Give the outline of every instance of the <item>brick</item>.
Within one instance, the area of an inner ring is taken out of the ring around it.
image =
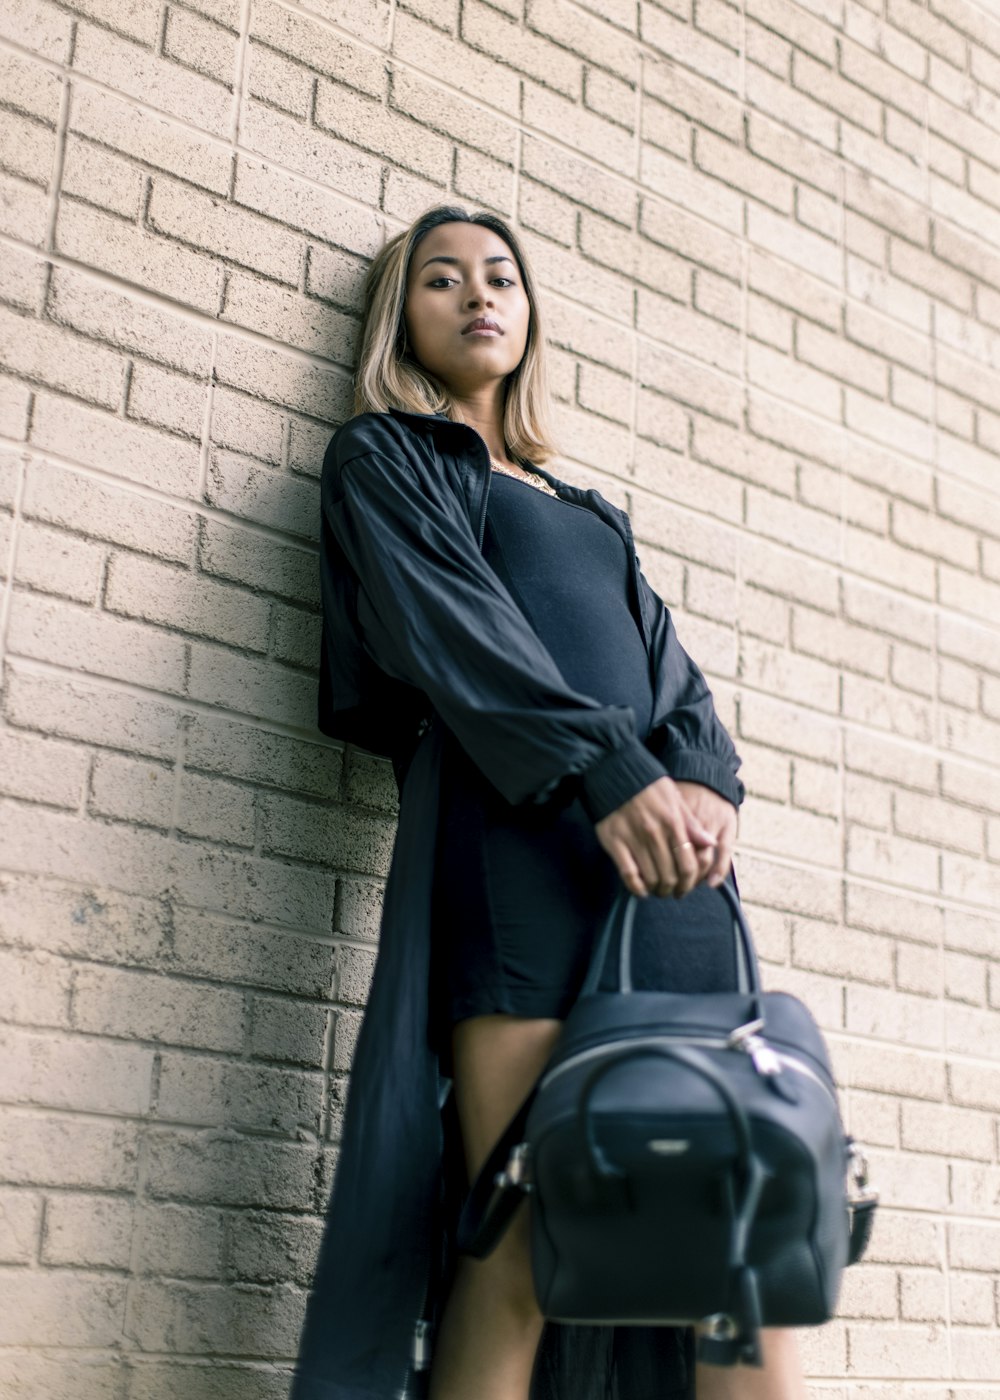
[[[158,832],[84,820],[0,801],[0,839],[5,842],[8,867],[15,873],[84,882],[88,888],[107,884],[110,877],[129,888],[125,892],[162,900],[167,891],[181,903],[228,914],[237,919],[249,917],[306,930],[318,931],[327,929],[335,882],[330,873],[195,843],[174,841]]]
[[[950,1222],[948,1229],[948,1256],[949,1264],[961,1269],[995,1272],[1000,1268],[1000,1227],[972,1223]]]
[[[79,530],[92,537],[120,544],[168,559],[187,561],[191,556],[194,541],[195,518],[181,508],[141,496],[123,486],[118,487],[33,457],[28,461],[23,509],[27,516],[67,529]]]
[[[14,0],[0,17],[0,33],[32,52],[55,63],[67,63],[69,54],[72,26],[72,18],[52,5],[34,0]]]
[[[896,986],[902,990],[926,996],[942,997],[944,986],[943,958],[939,949],[900,944],[896,950]]]
[[[133,1208],[130,1198],[59,1193],[47,1197],[44,1235],[41,1248],[41,1261],[48,1265],[124,1269],[129,1267]]]
[[[135,227],[107,213],[70,201],[64,201],[59,204],[55,235],[57,251],[87,266],[98,268],[146,289],[214,315],[218,306],[222,275],[221,265],[214,259],[179,246],[174,242]]]
[[[149,485],[166,494],[190,497],[195,493],[200,472],[200,451],[197,443],[186,443],[159,431],[128,422],[110,414],[98,412],[42,394],[36,398],[32,438],[33,446],[42,450],[48,449],[71,458],[80,464],[145,485]]]
[[[281,795],[262,795],[263,833],[263,849],[267,852],[315,861],[368,873],[382,873],[387,869],[394,833],[393,824],[369,814],[312,803]]]
[[[108,407],[115,408],[120,400],[124,383],[125,361],[120,355],[105,347],[74,338],[72,351],[67,353],[67,335],[56,326],[0,308],[0,363],[10,372]]]
[[[838,1315],[842,1317],[895,1319],[898,1312],[898,1290],[897,1273],[895,1269],[863,1263],[845,1273],[837,1307]]]
[[[868,986],[848,986],[846,994],[846,1029],[855,1034],[891,1041],[899,1045],[933,1048],[943,1048],[945,1036],[944,1006],[920,997],[908,996],[897,989],[886,989]]]
[[[218,386],[213,394],[212,405],[211,438],[214,445],[228,448],[245,455],[254,457],[276,467],[282,464],[285,451],[285,433],[286,415],[270,405],[262,402],[250,403],[246,395]],[[208,532],[218,523],[209,519],[201,519],[200,526],[202,543]],[[230,283],[244,280],[241,273],[230,278]]]
[[[56,663],[65,667],[176,692],[183,688],[185,677],[185,643],[171,635],[66,603],[19,592],[14,598],[10,616],[9,649],[14,655]]]
[[[135,1268],[140,1274],[195,1278],[218,1278],[222,1272],[223,1213],[215,1209],[143,1202],[137,1206],[134,1219]]]
[[[179,715],[176,709],[160,702],[123,693],[93,681],[55,676],[50,673],[36,674],[12,662],[9,666],[6,711],[9,723],[49,734],[100,745],[109,745],[160,758],[171,758],[176,753]],[[66,775],[53,775],[45,765],[46,776],[37,781],[57,786],[66,782]]]
[[[853,1089],[845,1096],[847,1114],[845,1122],[849,1130],[862,1142],[866,1144],[893,1147],[899,1146],[899,1102],[892,1096]]]
[[[201,914],[191,910],[178,910],[171,924],[172,939],[169,951],[162,958],[162,966],[178,973],[216,981],[314,997],[326,997],[332,986],[334,951],[329,941],[322,942],[280,931]]]
[[[951,1269],[949,1273],[949,1310],[951,1319],[954,1323],[987,1326],[995,1319],[993,1282],[977,1274],[964,1273]]]
[[[968,911],[946,908],[944,941],[946,947],[960,949],[995,959],[1000,951],[1000,935],[995,922],[984,915],[977,915]]]
[[[579,58],[528,29],[512,24],[499,16],[493,8],[473,0],[462,5],[461,20],[461,37],[467,45],[497,61],[510,66],[517,72],[534,77],[557,91],[576,97],[580,93],[582,65]],[[563,33],[573,36],[576,43],[580,31],[567,21]],[[552,7],[548,7],[548,27],[552,26]],[[544,27],[547,14],[543,8],[540,18]]]
[[[418,174],[433,180],[440,180],[440,172],[448,167],[450,152],[449,140],[405,116],[342,85],[320,78],[317,83],[314,114],[316,125],[321,129],[344,137],[364,150],[389,159]]]
[[[140,1115],[148,1109],[152,1071],[152,1054],[143,1047],[105,1044],[80,1037],[57,1039],[43,1033],[7,1027],[2,1034],[5,1063],[5,1095],[10,1102],[40,1104],[47,1107],[127,1115]]]
[[[4,149],[4,163],[12,173],[36,184],[46,187],[55,154],[54,132],[37,122],[5,110],[0,116],[0,129],[3,133]]]
[[[135,1182],[137,1169],[138,1131],[136,1125],[76,1116],[61,1116],[4,1108],[4,1131],[0,1136],[0,1180],[18,1184],[93,1187],[103,1190],[130,1190]]]
[[[292,210],[292,222],[296,205],[314,208],[326,201],[328,190],[350,194],[358,200],[378,207],[382,166],[380,161],[313,126],[308,126],[250,98],[246,102],[241,120],[241,146],[286,168],[283,172],[267,170],[267,182],[275,188],[273,198],[277,199],[283,185],[289,189],[301,188]],[[360,211],[348,220],[343,234],[338,230],[337,241],[355,239],[359,228],[375,229],[375,221],[370,211]],[[319,194],[302,192],[301,183],[288,177],[288,169],[322,184],[324,190]],[[375,252],[375,242],[369,252]]]
[[[313,541],[318,534],[319,506],[315,484],[246,462],[232,454],[217,449],[213,452],[205,495],[208,503],[227,513]]]
[[[161,176],[153,181],[152,192],[147,215],[150,227],[193,246],[202,248],[281,281],[296,285],[299,281],[303,252],[301,243],[293,234],[234,206],[196,193]]]
[[[164,52],[187,67],[225,84],[234,81],[237,58],[238,40],[223,28],[180,10],[169,12],[164,41]]]
[[[180,176],[194,184],[222,195],[228,192],[232,160],[230,152],[214,143],[197,138],[193,133],[105,89],[79,84],[74,89],[69,119],[71,131],[151,166]],[[108,296],[108,290],[90,284],[96,297]],[[164,315],[159,309],[148,308],[155,315]]]
[[[188,571],[146,560],[136,555],[116,553],[112,556],[104,599],[105,607],[113,612],[226,643],[244,650],[265,651],[267,646],[270,611],[267,603],[240,588],[218,583]]]
[[[906,1099],[901,1103],[902,1146],[910,1151],[935,1153],[945,1157],[959,1155],[989,1162],[993,1160],[993,1137],[992,1124],[988,1115],[941,1104],[933,1104]]]
[[[40,313],[44,292],[45,264],[38,256],[28,250],[18,251],[11,249],[7,260],[4,283],[0,293],[0,299],[12,306],[33,315]],[[13,424],[17,399],[26,395],[31,391],[24,385],[17,384],[11,379],[0,380],[0,403],[4,416],[10,415]],[[2,75],[2,58],[0,58],[0,75]],[[23,433],[12,434],[22,438]]]
[[[837,670],[825,663],[749,637],[743,637],[740,644],[740,677],[748,685],[785,700],[830,713],[837,712],[839,704]]]
[[[62,194],[74,196],[133,222],[139,217],[144,180],[143,172],[123,159],[71,136],[67,140],[61,187]]]
[[[191,649],[191,663],[187,686],[189,696],[208,705],[219,706],[255,718],[305,729],[313,726],[315,713],[315,678],[262,659],[242,656],[225,648],[195,642]]]
[[[997,1060],[997,1034],[1000,1027],[1000,1014],[997,1010],[954,1004],[956,1000],[952,994],[952,1004],[948,1006],[946,1020],[946,1046],[955,1053]]]
[[[191,767],[323,797],[334,797],[339,790],[341,754],[326,743],[314,743],[269,732],[256,726],[203,714],[195,714],[191,718],[187,733],[186,761]]]
[[[2,198],[0,205],[0,231],[18,235],[24,242],[41,246],[45,240],[46,215],[48,196],[45,190],[13,177],[0,174],[0,194]]]
[[[84,539],[29,522],[23,522],[19,531],[15,570],[15,580],[33,589],[84,603],[96,603],[102,580],[105,554],[104,549]]]
[[[69,1027],[68,1013],[71,975],[69,966],[57,959],[38,953],[3,947],[0,951],[0,1020],[36,1026]]]
[[[27,1344],[42,1346],[111,1348],[120,1340],[125,1311],[125,1282],[115,1276],[62,1270],[22,1270],[3,1270],[2,1284],[7,1303],[0,1326],[0,1341],[4,1346]]]
[[[888,986],[891,980],[892,946],[890,940],[873,934],[844,928],[834,932],[820,923],[797,921],[793,928],[793,961],[797,966],[814,971]]]
[[[805,810],[799,807],[792,808],[757,800],[747,804],[741,813],[741,841],[774,854],[794,855],[825,866],[838,866],[840,859],[840,830],[838,821]]]
[[[1000,1078],[994,1068],[989,1069],[973,1064],[964,1064],[957,1061],[949,1064],[948,1069],[949,1098],[956,1104],[996,1112],[1000,1106]]]
[[[205,419],[208,397],[207,386],[152,365],[139,363],[133,366],[127,401],[127,415],[129,420],[160,428],[194,440],[200,439]]]
[[[311,1284],[322,1237],[322,1222],[314,1218],[272,1213],[248,1213],[240,1217],[239,1227],[232,1234],[232,1266],[235,1277],[257,1283],[272,1283],[290,1279],[307,1287]]]
[[[983,960],[960,953],[946,953],[944,961],[945,975],[945,994],[949,999],[981,1005],[986,1001],[988,964]]]
[[[241,992],[200,986],[142,972],[86,967],[78,969],[74,984],[72,1012],[74,1026],[89,1033],[222,1050],[238,1050],[243,1044],[244,1001]]]
[[[881,1201],[887,1206],[917,1211],[944,1211],[949,1203],[949,1168],[946,1162],[927,1155],[905,1157],[899,1154],[874,1151],[870,1155],[872,1180],[878,1181]]]
[[[842,679],[841,710],[845,718],[869,727],[891,731],[903,738],[924,744],[929,743],[933,728],[933,712],[929,703],[921,697],[886,684],[844,672]]]
[[[129,1382],[128,1400],[186,1400],[194,1383],[205,1400],[283,1400],[288,1391],[288,1372],[275,1366],[262,1369],[259,1363],[221,1362],[213,1358],[205,1364],[145,1361],[134,1369]]]
[[[321,323],[317,320],[315,301],[283,286],[264,281],[254,274],[233,271],[227,279],[225,304],[222,315],[226,321],[272,337],[284,344],[326,356],[347,366],[351,364],[351,351],[356,331],[356,322],[327,307]],[[249,449],[260,456],[259,448]]]
[[[330,1016],[326,1008],[319,1006],[304,1006],[301,1002],[275,998],[257,996],[253,1002],[250,1042],[251,1053],[257,1058],[284,1061],[314,1068],[323,1068],[326,1032]]]
[[[1000,1186],[1000,1168],[993,1165],[961,1160],[952,1162],[950,1170],[950,1204],[954,1211],[983,1218],[998,1218],[998,1190]]]
[[[254,1206],[266,1202],[270,1209],[306,1209],[312,1202],[315,1148],[305,1144],[227,1134],[209,1134],[165,1128],[151,1137],[149,1172],[147,1188],[153,1201],[166,1197],[181,1202],[206,1202],[219,1205]]]
[[[933,1219],[905,1212],[888,1210],[882,1211],[866,1257],[868,1261],[933,1267],[940,1266],[944,1257],[944,1239],[941,1225]]]
[[[89,25],[81,25],[78,29],[73,59],[74,67],[84,74],[106,81],[109,73],[114,74],[114,84],[121,92],[177,117],[185,118],[197,110],[199,122],[204,130],[220,136],[227,135],[230,95],[224,86],[195,74],[146,51],[140,46]]]
[[[90,759],[88,752],[75,746],[43,738],[36,738],[8,729],[0,729],[0,792],[21,799],[74,809],[79,808]]]
[[[231,1128],[291,1135],[317,1133],[323,1089],[322,1075],[255,1064],[241,1064],[208,1057],[163,1053],[157,1110],[160,1120],[212,1126],[223,1121]]]
[[[137,1281],[129,1293],[127,1332],[142,1350],[164,1352],[174,1345],[186,1352],[258,1355],[262,1352],[286,1356],[295,1354],[305,1301],[305,1292],[281,1287],[272,1291],[244,1286],[150,1280]]]
[[[636,431],[640,436],[634,449],[635,484],[692,509],[698,509],[707,498],[711,501],[712,515],[736,522],[742,511],[742,491],[739,483],[700,462],[694,462],[662,450],[662,445],[671,446],[670,438],[676,427],[678,448],[682,447],[686,432],[685,415],[674,403],[658,394],[645,393],[641,388],[637,396]]]
[[[675,61],[713,81],[721,87],[736,92],[738,88],[739,59],[736,53],[689,25],[682,23],[661,9],[648,6],[642,13],[642,37],[656,53]]]
[[[7,1264],[30,1264],[36,1259],[41,1228],[43,1200],[38,1194],[5,1189],[0,1191],[0,1262]]]
[[[341,878],[338,882],[337,908],[334,917],[334,931],[350,938],[373,940],[377,938],[382,910],[382,887],[370,881],[347,878]]]
[[[342,1073],[349,1073],[352,1065],[363,1013],[341,1009],[335,1011],[333,1048],[331,1068]]]

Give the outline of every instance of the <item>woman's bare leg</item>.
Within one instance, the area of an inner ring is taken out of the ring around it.
[[[498,1246],[483,1261],[460,1255],[435,1344],[430,1383],[430,1400],[528,1400],[533,1365],[544,1322],[534,1296],[530,1267],[528,1209],[520,1209]],[[454,1090],[470,1182],[535,1082],[553,1048],[562,1024],[558,1020],[491,1015],[459,1021],[453,1032]]]
[[[696,1368],[696,1400],[806,1400],[806,1391],[794,1331],[786,1328],[766,1328],[761,1330],[761,1344],[764,1365],[760,1368],[743,1366],[721,1367],[698,1364]]]

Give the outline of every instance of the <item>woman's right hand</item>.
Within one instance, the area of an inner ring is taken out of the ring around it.
[[[612,858],[626,887],[635,895],[684,896],[704,879],[713,867],[715,840],[686,803],[676,783],[666,775],[642,789],[626,802],[596,823],[595,831],[602,846]]]

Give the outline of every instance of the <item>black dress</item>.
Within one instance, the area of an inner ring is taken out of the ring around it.
[[[579,796],[564,804],[509,804],[447,732],[435,874],[432,996],[436,999],[435,1023],[442,1029],[465,1017],[493,1012],[564,1018],[586,974],[592,942],[621,883],[616,867],[599,842]],[[504,474],[492,474],[482,552],[549,651],[569,685],[603,703],[632,707],[640,737],[649,733],[653,700],[649,662],[638,623],[629,605],[627,548],[621,536],[594,512]],[[720,894],[701,886],[682,899],[644,899],[636,919],[636,984],[680,991],[736,988],[736,973],[731,920]],[[441,1052],[448,1063],[447,1034],[440,1034]]]

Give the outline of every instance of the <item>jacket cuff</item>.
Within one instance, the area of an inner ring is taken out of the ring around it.
[[[692,749],[667,749],[659,756],[662,766],[674,781],[690,781],[709,787],[738,807],[745,797],[745,786],[735,774],[730,764],[715,755]]]
[[[595,824],[620,806],[645,787],[665,775],[664,766],[644,745],[639,739],[632,737],[580,774],[580,797],[587,814]]]

